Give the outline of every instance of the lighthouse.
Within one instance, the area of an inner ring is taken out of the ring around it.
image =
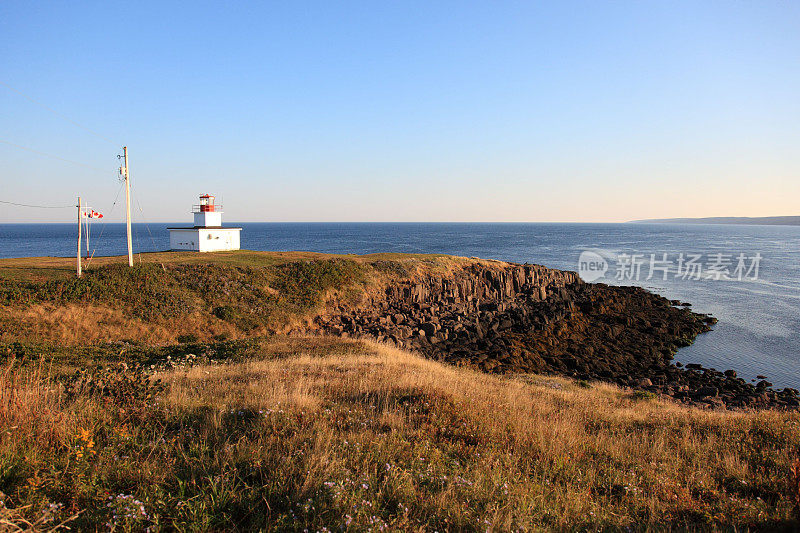
[[[206,252],[232,250],[240,250],[240,233],[242,228],[234,227],[226,228],[222,227],[222,206],[215,203],[215,197],[208,194],[199,196],[199,204],[193,205],[192,210],[194,221],[193,227],[169,227],[170,237],[170,249],[177,251],[191,251]]]

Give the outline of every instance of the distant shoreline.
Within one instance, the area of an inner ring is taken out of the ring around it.
[[[650,223],[659,224],[670,223],[693,224],[732,224],[755,225],[785,225],[800,226],[800,216],[771,216],[769,217],[714,217],[692,218],[643,219],[630,221],[630,223]]]

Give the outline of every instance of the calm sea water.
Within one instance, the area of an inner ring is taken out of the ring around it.
[[[692,346],[680,350],[676,359],[685,363],[695,362],[722,370],[732,368],[748,379],[763,373],[777,386],[800,387],[800,227],[720,225],[575,224],[278,223],[242,223],[242,248],[283,251],[295,250],[361,254],[381,252],[441,253],[542,264],[553,268],[578,270],[578,258],[583,250],[596,250],[607,260],[608,273],[598,281],[639,285],[670,298],[691,302],[695,310],[715,315],[720,321],[712,332],[700,336]],[[75,227],[69,224],[0,224],[0,257],[67,256],[75,253]],[[125,253],[124,224],[94,224],[91,245],[98,255],[121,255]],[[136,251],[158,251],[168,249],[167,224],[134,224],[134,241]],[[744,254],[744,267],[758,266],[757,280],[753,270],[742,281],[705,279],[706,268],[718,254],[724,254],[718,263],[735,275],[738,255]],[[679,255],[699,254],[703,279],[685,279],[677,274]],[[616,279],[627,255],[641,254],[643,263],[638,277],[626,267],[622,280]],[[660,261],[667,253],[667,280],[659,270],[648,280],[651,253]]]

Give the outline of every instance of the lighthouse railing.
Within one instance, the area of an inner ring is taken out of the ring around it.
[[[192,213],[209,212],[222,212],[222,204],[196,204],[192,206]]]

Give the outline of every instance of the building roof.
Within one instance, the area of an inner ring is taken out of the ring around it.
[[[240,227],[206,226],[193,226],[189,227],[167,227],[168,230],[191,230],[204,229],[227,230],[240,230],[244,229]]]

